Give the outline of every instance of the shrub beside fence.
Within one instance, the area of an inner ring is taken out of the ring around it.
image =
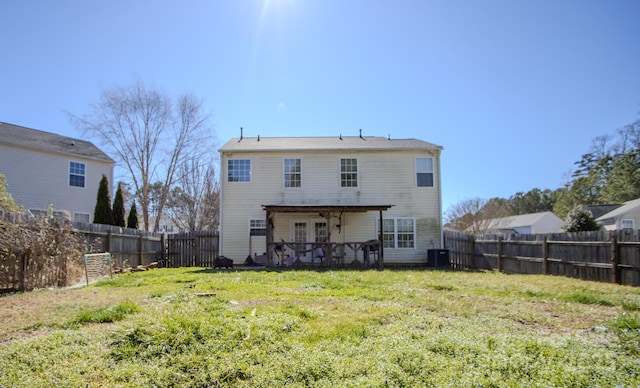
[[[586,280],[601,281],[636,286],[640,286],[640,242],[638,231],[630,230],[551,234],[545,235],[491,235],[475,236],[454,231],[446,230],[444,234],[445,246],[448,250],[452,267],[462,269],[481,269],[496,270],[507,273],[534,274],[544,274],[571,277]]]
[[[0,247],[0,292],[32,290],[36,288],[59,287],[69,285],[70,262],[74,262],[79,268],[83,253],[111,252],[113,265],[117,267],[147,265],[156,262],[161,266],[213,266],[218,250],[218,233],[213,231],[205,231],[167,235],[108,225],[75,222],[70,224],[66,223],[57,227],[69,238],[75,237],[86,250],[75,255],[47,253],[33,252],[21,246],[6,246],[10,238],[2,239],[5,245]],[[10,219],[5,221],[16,225],[20,223],[36,232],[47,225],[41,226],[36,221]],[[59,237],[56,242],[65,245]]]

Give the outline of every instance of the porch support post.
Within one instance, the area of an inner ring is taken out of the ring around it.
[[[325,261],[324,265],[331,265],[332,256],[331,241],[331,228],[332,230],[331,222],[331,218],[332,212],[328,212],[323,215],[325,216],[327,227],[327,238],[325,242],[324,243]]]
[[[383,236],[383,211],[381,208],[379,211],[379,230],[378,239],[379,243],[378,250],[379,251],[378,258],[378,267],[381,271],[384,267],[384,257]]]
[[[266,210],[266,243],[267,253],[266,262],[266,266],[271,266],[272,261],[273,249],[273,227],[274,229],[273,220],[273,214],[270,210]]]

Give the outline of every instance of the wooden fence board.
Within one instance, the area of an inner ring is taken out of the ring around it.
[[[604,231],[575,233],[560,233],[544,235],[491,235],[475,236],[453,231],[446,230],[444,234],[445,247],[450,253],[450,259],[453,268],[482,269],[497,270],[509,273],[536,274],[548,274],[589,280],[610,282],[614,281],[621,284],[636,286],[640,285],[640,240],[638,231],[625,230],[613,232]]]

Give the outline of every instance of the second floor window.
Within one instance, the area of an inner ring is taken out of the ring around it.
[[[429,157],[422,157],[420,158],[416,158],[416,181],[417,187],[434,187],[433,158]]]
[[[228,169],[227,173],[228,177],[228,182],[251,182],[251,160],[247,159],[229,159],[228,162]]]
[[[69,185],[74,187],[78,187],[85,188],[85,173],[86,167],[84,163],[75,162],[71,161],[69,165]]]
[[[341,187],[358,187],[358,164],[356,158],[340,158],[340,183]]]
[[[284,188],[301,188],[301,173],[302,175],[301,166],[301,159],[297,158],[289,158],[284,160]]]

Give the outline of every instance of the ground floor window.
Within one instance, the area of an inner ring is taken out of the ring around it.
[[[81,222],[89,223],[90,221],[90,214],[84,213],[74,213],[74,221]]]
[[[415,220],[412,218],[387,218],[382,221],[383,233],[383,244],[385,248],[415,248]],[[379,233],[379,218],[376,222],[376,229]]]
[[[249,235],[252,236],[266,236],[266,220],[264,219],[250,219],[250,230]]]

